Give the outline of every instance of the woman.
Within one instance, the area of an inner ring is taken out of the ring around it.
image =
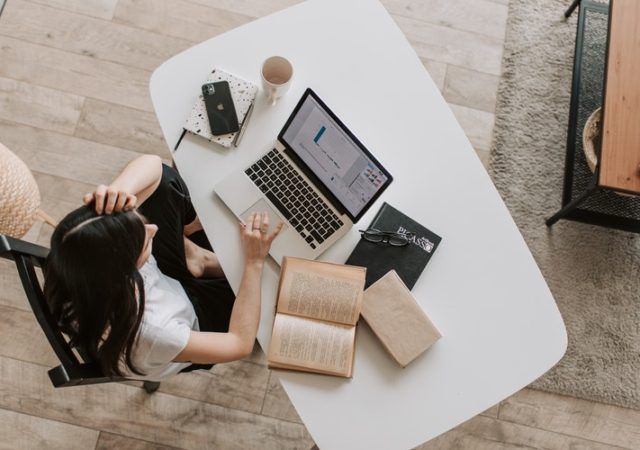
[[[74,345],[98,362],[106,374],[140,379],[157,380],[177,373],[193,364],[212,364],[240,359],[251,353],[259,324],[261,279],[264,262],[272,242],[282,228],[282,222],[268,235],[269,219],[266,213],[254,212],[247,224],[239,223],[245,263],[241,284],[235,297],[210,246],[190,201],[186,186],[176,171],[162,164],[157,156],[145,155],[131,162],[109,187],[102,185],[83,198],[85,205],[67,215],[54,230],[45,275],[44,293],[55,319]]]

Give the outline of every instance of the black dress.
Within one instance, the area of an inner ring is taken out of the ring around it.
[[[158,230],[153,240],[152,253],[157,261],[160,271],[166,275],[179,281],[185,290],[194,307],[201,331],[227,332],[235,296],[226,278],[195,278],[187,269],[183,237],[184,226],[192,222],[196,216],[186,185],[176,170],[163,164],[161,182],[156,190],[138,209],[151,223],[158,226]],[[191,240],[201,247],[213,250],[203,230],[188,236]]]

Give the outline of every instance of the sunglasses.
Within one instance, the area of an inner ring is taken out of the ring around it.
[[[389,245],[399,247],[409,245],[409,240],[415,236],[415,233],[409,232],[402,234],[370,228],[366,230],[359,230],[363,238],[368,241],[374,243],[385,243]]]

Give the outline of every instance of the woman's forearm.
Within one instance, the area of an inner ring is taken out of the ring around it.
[[[262,263],[253,262],[246,264],[238,293],[233,306],[228,333],[192,331],[186,346],[176,357],[173,361],[201,364],[219,363],[237,360],[248,356],[252,351],[258,329],[260,318]]]
[[[229,326],[229,332],[235,334],[238,338],[242,340],[242,345],[245,351],[243,353],[250,353],[253,347],[257,332],[260,320],[261,304],[261,281],[263,269],[263,262],[252,262],[246,264],[241,282],[236,299],[234,303]]]
[[[142,155],[129,163],[117,177],[112,182],[111,187],[135,195],[138,199],[138,203],[142,203],[157,187],[160,182],[162,175],[162,160],[157,155]]]

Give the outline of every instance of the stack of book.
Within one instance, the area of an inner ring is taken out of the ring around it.
[[[400,366],[405,367],[442,336],[417,303],[406,286],[393,269],[365,291],[364,287],[366,268],[285,257],[282,266],[276,312],[268,355],[268,367],[318,373],[346,377],[352,377],[355,352],[356,323],[361,315],[389,353]]]
[[[273,368],[297,370],[346,377],[352,377],[355,351],[356,324],[361,315],[390,355],[401,367],[405,367],[437,341],[442,336],[411,294],[411,290],[441,241],[440,237],[385,202],[372,221],[370,228],[404,235],[409,243],[400,247],[371,242],[362,238],[344,265],[285,257],[282,266],[276,312],[268,355],[268,365]]]

